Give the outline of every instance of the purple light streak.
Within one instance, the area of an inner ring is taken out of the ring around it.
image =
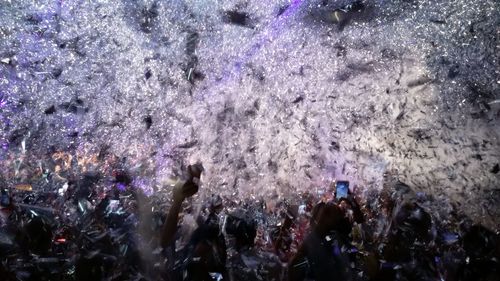
[[[261,33],[257,38],[255,43],[252,44],[249,49],[245,52],[241,58],[231,65],[229,70],[223,71],[224,75],[222,79],[218,80],[208,87],[208,92],[203,93],[198,98],[199,100],[203,100],[214,93],[210,90],[217,86],[224,84],[240,76],[244,65],[248,63],[248,61],[257,55],[260,50],[270,42],[276,39],[283,31],[287,25],[285,25],[286,21],[297,12],[304,1],[302,0],[292,0],[289,7],[266,28]]]
[[[195,97],[198,101],[202,101],[216,93],[215,92],[215,88],[225,84],[240,76],[244,66],[254,57],[258,54],[260,50],[281,35],[288,25],[286,23],[300,8],[304,1],[302,0],[291,0],[289,7],[280,15],[271,22],[257,37],[254,42],[237,61],[229,65],[229,69],[223,71],[223,79],[217,80],[207,87],[208,88]],[[167,167],[171,165],[171,161],[164,156],[166,151],[173,151],[173,144],[169,143],[165,143],[162,148],[160,148],[156,157],[156,179],[162,178],[160,174]]]

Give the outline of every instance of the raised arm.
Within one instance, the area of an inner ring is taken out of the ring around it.
[[[349,205],[351,206],[351,210],[353,211],[353,218],[356,223],[364,223],[364,216],[359,205],[354,197],[350,197],[348,198],[344,198],[340,199],[340,202],[345,202]]]
[[[177,229],[178,220],[179,214],[181,210],[184,199],[182,192],[182,187],[184,183],[183,181],[179,181],[175,186],[173,192],[173,203],[168,212],[167,216],[166,221],[163,226],[161,236],[161,240],[160,242],[162,247],[166,247],[173,242]]]
[[[192,196],[198,191],[199,185],[199,179],[203,170],[201,164],[196,165],[188,167],[188,179],[185,181],[178,181],[174,187],[173,192],[173,203],[167,215],[166,221],[162,229],[160,241],[160,245],[163,247],[170,245],[174,240],[177,229],[179,214],[181,210],[183,201],[188,197]]]

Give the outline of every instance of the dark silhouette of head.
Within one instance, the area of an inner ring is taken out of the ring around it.
[[[343,212],[340,207],[335,204],[331,203],[327,203],[321,202],[314,207],[312,212],[311,225],[315,230],[325,234],[333,230],[337,230],[339,228],[344,216]]]
[[[227,234],[235,238],[236,246],[237,250],[246,247],[251,247],[254,245],[254,241],[257,233],[257,225],[255,221],[249,217],[246,216],[244,217],[233,215],[229,215],[227,218],[225,230]]]

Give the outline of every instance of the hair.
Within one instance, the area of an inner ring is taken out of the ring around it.
[[[333,223],[337,225],[341,221],[344,216],[342,209],[337,205],[333,203],[328,203],[320,202],[313,208],[312,212],[311,221],[311,225],[315,226],[324,225],[329,221],[326,220],[334,220]]]
[[[323,208],[325,207],[326,203],[322,202],[320,202],[314,206],[311,212],[311,215],[310,224],[313,225],[317,224],[318,220],[318,218]]]

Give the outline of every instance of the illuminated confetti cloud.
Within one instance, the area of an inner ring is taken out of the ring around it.
[[[351,180],[363,191],[382,188],[384,172],[396,176],[416,190],[426,192],[445,201],[467,204],[465,210],[477,220],[498,227],[499,145],[499,95],[498,5],[493,1],[305,1],[218,1],[212,0],[164,1],[30,1],[0,1],[0,158],[3,177],[15,182],[34,182],[50,171],[63,179],[82,172],[97,171],[109,177],[106,185],[112,186],[112,170],[123,169],[133,177],[133,185],[144,188],[150,195],[162,184],[178,174],[184,163],[202,161],[206,169],[204,195],[214,192],[238,197],[261,196],[275,193],[285,195],[307,190],[322,193],[334,178]]]

